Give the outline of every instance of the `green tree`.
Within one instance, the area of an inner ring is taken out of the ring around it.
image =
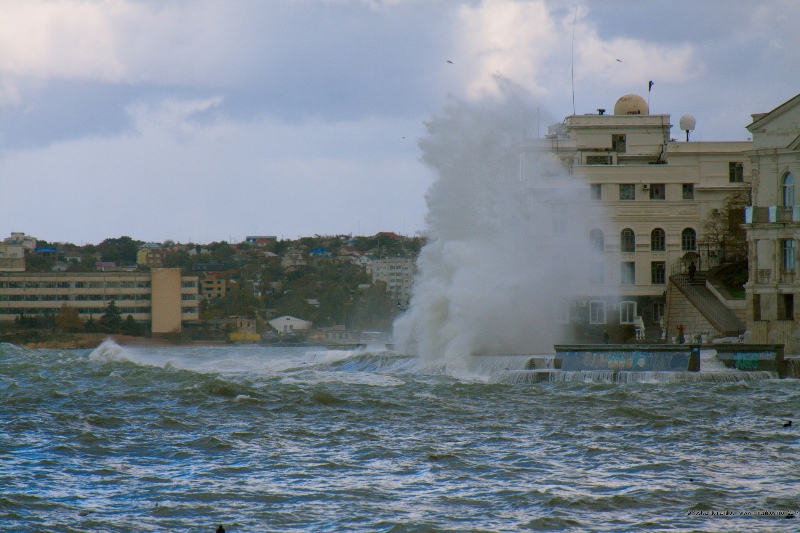
[[[119,333],[122,323],[121,314],[113,299],[108,304],[105,313],[100,317],[99,322],[102,329],[109,333]]]
[[[86,322],[84,328],[87,333],[98,333],[102,332],[102,328],[100,324],[91,316]]]
[[[120,332],[125,335],[134,336],[142,336],[146,333],[145,326],[135,321],[135,320],[130,313],[124,322],[123,321],[120,328]]]
[[[131,237],[125,236],[117,238],[112,238],[106,239],[97,245],[96,249],[101,255],[101,261],[113,261],[121,263],[135,264],[137,259],[137,253],[142,241],[134,241]]]

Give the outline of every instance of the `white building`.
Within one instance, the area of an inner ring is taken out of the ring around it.
[[[593,227],[586,227],[586,244],[602,252],[602,260],[592,266],[590,292],[559,314],[559,321],[582,324],[634,324],[640,315],[650,330],[657,329],[665,312],[667,287],[670,275],[678,273],[694,261],[700,271],[716,265],[717,251],[707,241],[703,226],[713,210],[722,208],[725,198],[735,190],[746,190],[750,186],[743,179],[748,173],[750,142],[691,142],[673,139],[670,114],[650,115],[646,100],[636,95],[627,95],[617,100],[613,114],[599,108],[597,114],[573,115],[551,128],[546,138],[521,141],[516,152],[519,158],[514,164],[522,186],[535,195],[540,180],[534,178],[549,166],[559,165],[567,170],[567,181],[596,205]],[[555,228],[570,211],[555,203],[551,208]]]
[[[398,300],[402,306],[406,306],[411,296],[414,278],[416,271],[416,256],[408,256],[404,257],[392,257],[380,259],[376,259],[372,261],[372,282],[381,281],[387,283],[387,290],[393,298]]]
[[[12,232],[10,237],[4,239],[4,242],[8,244],[21,246],[28,251],[32,251],[36,248],[37,240],[35,237],[25,235],[25,232]]]
[[[797,303],[800,296],[800,278],[797,274],[798,255],[798,241],[800,237],[800,205],[796,183],[800,175],[800,94],[767,113],[753,114],[753,122],[746,127],[753,135],[753,150],[748,152],[753,205],[746,210],[745,224],[749,254],[749,278],[746,286],[746,311],[747,325],[754,342],[772,342],[786,344],[786,353],[800,353],[800,329],[796,321],[800,314]]]
[[[16,244],[0,243],[0,272],[25,272],[25,263],[24,252],[25,250],[22,245]]]
[[[284,334],[306,332],[313,326],[312,322],[293,317],[286,315],[284,315],[268,321],[269,325],[280,333]]]

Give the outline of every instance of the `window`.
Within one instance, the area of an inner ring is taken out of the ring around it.
[[[590,243],[593,250],[599,253],[604,253],[604,237],[603,233],[600,229],[596,228],[590,232]]]
[[[635,184],[619,184],[620,195],[619,199],[622,201],[630,201],[635,200]]]
[[[796,241],[792,239],[783,240],[783,270],[786,272],[796,272]]]
[[[612,156],[586,156],[586,165],[610,165],[614,162]]]
[[[683,230],[681,235],[682,251],[687,252],[696,250],[696,233],[694,229],[690,228],[687,228]]]
[[[590,184],[590,198],[593,200],[601,200],[601,184]]]
[[[694,184],[682,184],[682,200],[694,200]]]
[[[590,319],[590,324],[606,324],[606,302],[602,301],[590,301],[589,305]]]
[[[653,303],[653,322],[659,323],[663,320],[664,314],[664,303]]]
[[[783,294],[783,308],[782,319],[787,320],[794,320],[794,294]]]
[[[666,263],[663,261],[652,261],[651,264],[651,284],[656,285],[661,285],[666,284]]]
[[[788,207],[795,205],[795,192],[794,181],[793,176],[791,172],[787,172],[784,176],[783,181],[782,192],[783,206]]]
[[[734,183],[738,183],[743,182],[743,178],[744,170],[742,162],[729,162],[729,182]]]
[[[620,302],[619,310],[620,314],[620,324],[632,324],[636,315],[636,302],[628,301]]]
[[[631,253],[635,252],[635,235],[632,229],[627,228],[621,231],[620,238],[620,251],[624,253]]]
[[[655,228],[651,233],[651,252],[665,252],[665,234],[664,230],[660,228]]]
[[[612,134],[612,151],[620,153],[626,153],[626,134]]]
[[[621,284],[626,285],[631,285],[635,284],[635,262],[621,262]]]
[[[665,184],[650,184],[650,200],[665,200]]]

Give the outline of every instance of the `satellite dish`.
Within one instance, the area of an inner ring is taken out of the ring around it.
[[[694,116],[690,114],[685,114],[679,118],[679,126],[681,130],[686,131],[686,137],[687,143],[689,140],[689,132],[694,130],[696,125],[696,121]]]

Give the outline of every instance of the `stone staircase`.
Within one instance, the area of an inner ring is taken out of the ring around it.
[[[696,272],[692,281],[687,274],[676,274],[669,277],[670,281],[715,328],[727,336],[737,336],[746,330],[745,324],[712,293],[706,286],[706,272]]]

